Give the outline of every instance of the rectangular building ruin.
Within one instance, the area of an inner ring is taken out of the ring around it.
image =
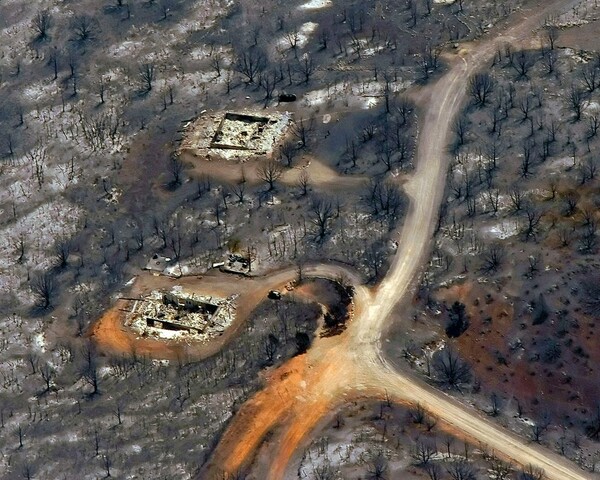
[[[210,147],[214,148],[240,150],[256,150],[260,148],[259,143],[265,131],[265,129],[270,122],[276,123],[276,120],[272,120],[266,117],[226,112],[211,141]]]
[[[183,334],[199,335],[208,338],[222,333],[232,322],[235,309],[233,298],[226,299],[197,295],[177,290],[167,292],[154,291],[146,297],[135,300],[127,317],[126,324],[130,326],[135,330],[145,335],[151,334],[160,337],[169,337],[168,332],[179,332]]]
[[[197,156],[203,156],[208,158],[217,157],[242,159],[260,155],[269,155],[280,142],[291,120],[291,116],[287,113],[273,112],[258,114],[251,112],[222,112],[211,114],[205,112],[197,118],[187,123],[184,128],[184,136],[179,151],[188,151]]]

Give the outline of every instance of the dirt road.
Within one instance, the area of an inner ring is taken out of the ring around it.
[[[389,395],[394,401],[405,403],[419,402],[436,416],[446,428],[487,446],[501,456],[522,465],[531,464],[544,470],[547,478],[554,480],[588,480],[594,476],[556,454],[540,446],[530,444],[406,372],[396,371],[381,354],[381,337],[394,306],[407,300],[423,266],[429,255],[435,222],[444,189],[447,159],[447,149],[452,123],[466,95],[465,86],[470,75],[491,60],[497,49],[508,42],[517,45],[532,37],[532,32],[550,14],[569,9],[580,1],[544,1],[519,14],[521,18],[515,25],[472,45],[462,57],[453,59],[451,70],[422,94],[428,105],[420,130],[416,171],[405,187],[411,202],[411,207],[401,232],[399,250],[387,276],[373,292],[360,286],[356,315],[346,332],[338,337],[318,340],[305,357],[295,359],[272,373],[266,388],[246,403],[225,433],[210,462],[202,472],[200,478],[207,479],[217,478],[224,471],[234,473],[254,461],[255,478],[282,479],[291,458],[326,414],[353,397]],[[264,442],[269,433],[273,434],[270,441]]]
[[[213,339],[208,343],[169,341],[140,336],[124,325],[125,312],[127,302],[119,301],[92,325],[87,334],[103,352],[118,355],[131,355],[134,351],[137,355],[148,356],[152,358],[173,360],[184,359],[197,361],[216,354],[239,333],[252,311],[266,298],[269,291],[283,289],[284,285],[297,278],[298,273],[296,268],[285,268],[263,276],[240,278],[214,270],[201,277],[194,276],[175,278],[164,276],[156,276],[149,272],[141,272],[126,297],[138,297],[151,291],[169,289],[176,285],[182,287],[187,291],[224,298],[234,294],[239,295],[236,305],[236,317],[233,324],[220,336]],[[359,284],[364,280],[351,268],[338,262],[327,264],[308,264],[303,267],[303,276],[335,280],[343,276],[350,284]]]

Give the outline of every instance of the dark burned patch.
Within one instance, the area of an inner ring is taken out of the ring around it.
[[[295,288],[294,293],[301,296],[306,296],[313,299],[321,304],[324,310],[323,319],[323,329],[320,335],[322,337],[329,337],[341,334],[345,330],[352,311],[352,302],[354,294],[354,287],[348,284],[342,279],[335,281],[319,278],[304,279],[300,285]]]
[[[346,285],[337,281],[333,283],[336,293],[339,297],[339,301],[331,306],[326,313],[324,317],[324,328],[321,337],[329,337],[341,334],[345,330],[352,311],[352,302],[354,294],[354,288],[350,285]]]

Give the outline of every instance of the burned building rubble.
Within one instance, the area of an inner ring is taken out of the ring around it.
[[[258,115],[251,112],[224,112],[212,114],[205,112],[198,117],[188,122],[184,127],[184,138],[179,149],[189,151],[195,155],[207,158],[218,157],[242,160],[256,156],[269,155],[275,148],[281,140],[291,120],[290,114],[276,112]]]
[[[131,299],[131,308],[128,312],[125,323],[135,331],[145,336],[154,336],[160,338],[170,338],[193,337],[200,340],[206,340],[222,334],[233,321],[235,314],[235,296],[224,298],[202,295],[186,292],[176,287],[169,292],[161,291],[153,291],[148,295],[138,299]]]

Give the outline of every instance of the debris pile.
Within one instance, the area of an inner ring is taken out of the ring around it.
[[[233,321],[235,314],[235,295],[225,299],[215,297],[198,295],[184,291],[179,287],[175,287],[169,292],[153,291],[148,295],[139,299],[131,299],[132,303],[131,309],[127,315],[125,324],[144,336],[153,336],[159,338],[192,338],[198,340],[206,340],[222,334]]]
[[[213,156],[218,157],[244,160],[257,155],[267,155],[272,152],[283,135],[290,122],[290,115],[286,113],[262,114],[225,112],[211,115],[206,113],[187,123],[184,127],[184,137],[180,150],[187,150],[198,156],[203,156],[210,160]]]
[[[221,270],[230,273],[235,273],[239,274],[248,275],[251,271],[251,258],[237,254],[229,254],[224,263],[221,267]]]

